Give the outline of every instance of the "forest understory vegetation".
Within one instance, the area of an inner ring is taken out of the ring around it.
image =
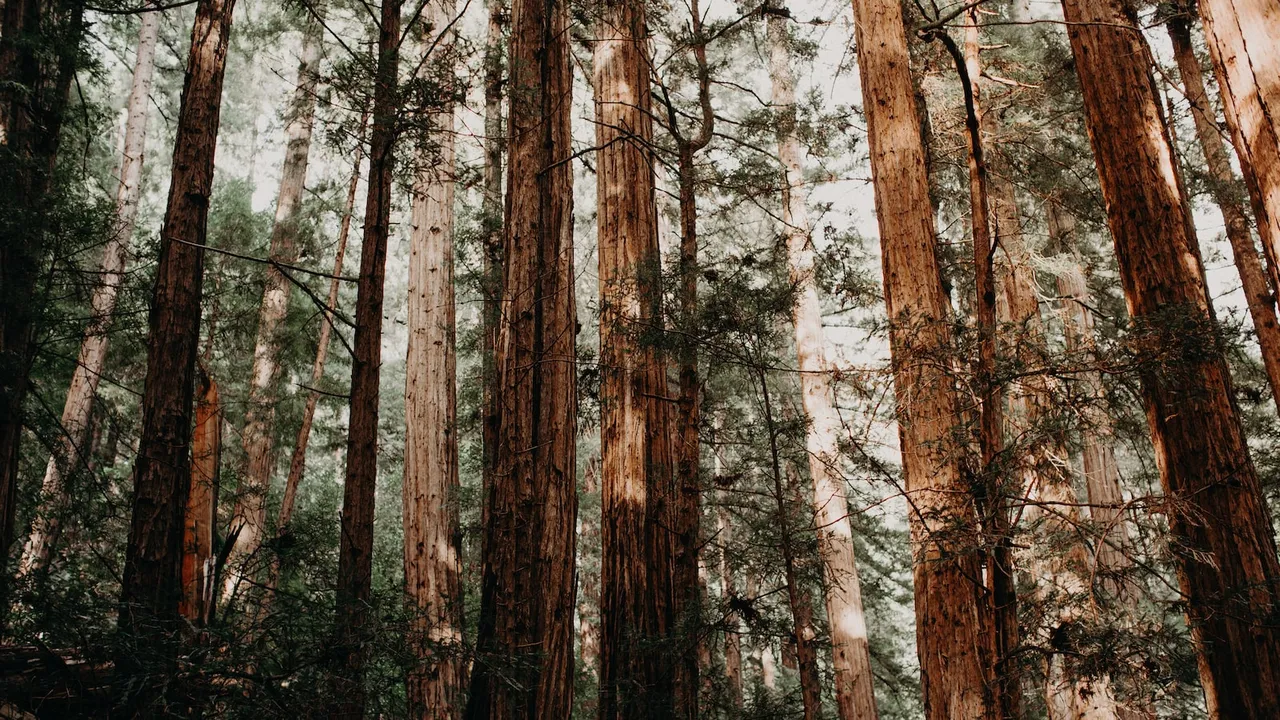
[[[1280,88],[1280,5],[1270,0],[235,0],[0,0],[0,718],[400,718],[439,720],[1037,720],[1280,719]]]

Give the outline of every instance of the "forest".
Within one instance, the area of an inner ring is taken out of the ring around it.
[[[0,718],[406,718],[412,720],[1276,720],[1280,702],[1280,1],[1252,0],[0,0]]]

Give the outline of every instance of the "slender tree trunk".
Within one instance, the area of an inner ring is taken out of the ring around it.
[[[1232,384],[1207,295],[1198,245],[1149,74],[1149,52],[1131,10],[1119,0],[1064,0],[1064,10],[1083,91],[1087,125],[1094,149],[1128,307],[1135,327],[1130,340],[1143,363],[1140,373],[1151,433],[1168,502],[1172,542],[1210,716],[1246,719],[1280,715],[1280,631],[1268,620],[1280,607],[1280,565],[1268,512],[1235,406]]]
[[[1270,0],[1201,0],[1200,4],[1207,44],[1218,82],[1227,121],[1249,190],[1270,276],[1272,293],[1280,294],[1280,85],[1274,79],[1280,75],[1280,52],[1275,43],[1280,34],[1280,7]]]
[[[327,310],[323,313],[315,357],[309,383],[311,388],[317,388],[323,378],[330,344],[334,330],[334,313],[337,308],[345,257],[360,176],[368,114],[362,116],[356,143],[356,150],[337,241],[332,276],[326,300]],[[297,491],[305,469],[306,454],[315,414],[321,394],[317,389],[313,389],[309,392],[294,447],[277,522],[277,532],[282,535],[287,532],[296,502]],[[273,569],[270,587],[275,588],[278,568]]]
[[[951,433],[962,417],[947,371],[951,346],[947,298],[943,290],[935,251],[936,240],[920,126],[913,94],[901,7],[893,0],[854,0],[859,64],[882,249],[885,292],[888,313],[900,440],[912,523],[917,640],[926,717],[930,720],[994,718],[998,711],[992,692],[995,649],[986,628],[991,620],[982,575],[977,520]]]
[[[569,716],[573,698],[573,615],[575,591],[576,465],[576,366],[570,118],[572,79],[569,52],[568,7],[559,0],[515,0],[512,7],[508,128],[507,206],[504,233],[504,277],[501,319],[496,350],[497,460],[484,512],[485,538],[477,651],[466,715],[469,720],[558,720]]]
[[[685,666],[676,662],[675,648],[670,646],[675,595],[687,589],[674,587],[672,467],[666,403],[667,387],[663,353],[646,337],[660,321],[661,287],[653,168],[650,75],[644,3],[603,0],[594,49],[597,137],[599,273],[601,293],[600,327],[602,480],[601,673],[599,711],[601,720],[673,717],[675,701],[696,697],[696,683],[688,689]]]
[[[197,364],[198,389],[196,394],[195,421],[192,443],[191,488],[185,513],[183,554],[181,567],[182,595],[179,613],[197,627],[202,627],[210,621],[214,603],[216,559],[213,552],[215,529],[217,524],[216,505],[219,485],[223,414],[217,383],[202,363]]]
[[[131,89],[128,101],[123,156],[116,196],[116,223],[104,249],[100,270],[100,280],[91,297],[91,318],[83,339],[61,418],[63,436],[49,460],[42,484],[40,503],[19,566],[18,575],[24,576],[45,570],[58,540],[69,500],[66,477],[74,467],[89,461],[84,449],[99,380],[104,368],[116,298],[123,276],[128,247],[132,238],[140,194],[149,101],[159,23],[159,12],[143,12]]]
[[[1088,402],[1081,431],[1082,441],[1082,460],[1090,518],[1101,540],[1095,552],[1097,569],[1109,594],[1126,602],[1134,601],[1133,588],[1123,575],[1131,566],[1128,554],[1131,545],[1128,528],[1122,509],[1124,504],[1119,472],[1113,449],[1113,430],[1111,417],[1104,406],[1106,394],[1100,373],[1092,366],[1078,376]],[[1096,361],[1096,332],[1091,300],[1078,258],[1075,219],[1055,201],[1049,201],[1047,212],[1051,241],[1058,251],[1069,255],[1070,261],[1056,277],[1056,290],[1062,302],[1061,313],[1063,320],[1066,349],[1086,364]]]
[[[1277,321],[1275,298],[1252,238],[1250,224],[1225,145],[1222,140],[1206,91],[1200,66],[1193,50],[1189,18],[1179,15],[1169,19],[1166,24],[1208,172],[1212,197],[1222,212],[1227,237],[1230,242],[1268,377],[1276,403],[1280,409],[1280,325]]]
[[[492,474],[496,464],[498,413],[495,390],[497,371],[495,362],[502,293],[503,243],[503,218],[502,177],[504,148],[502,102],[506,67],[503,52],[504,28],[507,23],[507,3],[503,0],[490,0],[484,61],[485,123],[482,218],[484,237],[483,293],[482,424],[483,468],[482,486],[485,494],[492,485]]]
[[[337,583],[330,718],[363,718],[365,707],[364,679],[365,649],[369,640],[369,604],[371,597],[374,518],[378,455],[378,419],[384,280],[390,220],[394,145],[396,134],[401,0],[382,1],[370,148],[370,164],[356,310],[350,393],[350,411]]]
[[[431,111],[431,136],[437,146],[419,151],[420,168],[413,189],[407,320],[409,337],[406,365],[405,416],[405,466],[403,482],[403,511],[405,588],[411,614],[411,644],[416,654],[416,666],[409,671],[407,689],[410,717],[450,720],[461,717],[463,693],[461,550],[460,546],[456,379],[456,322],[453,261],[455,157],[453,104]],[[430,5],[425,18],[431,28],[446,28],[453,19],[454,3],[450,0]],[[444,54],[452,53],[452,40],[442,38],[435,47]]]
[[[599,570],[579,569],[579,581],[580,589],[577,608],[579,649],[583,666],[587,672],[598,679],[600,646],[598,605],[600,588]],[[599,521],[582,515],[578,547],[599,547],[601,534]],[[588,496],[599,493],[599,458],[593,457],[588,460],[584,474],[583,493]]]
[[[737,712],[741,712],[743,705],[742,658],[740,623],[738,615],[733,609],[733,605],[740,597],[737,578],[730,556],[733,540],[733,528],[732,521],[723,492],[717,514],[717,538],[721,548],[719,567],[723,598],[722,603],[726,608],[724,619],[725,628],[724,639],[724,670],[730,705]],[[720,475],[718,452],[716,462],[716,477]]]
[[[9,605],[8,555],[13,542],[24,403],[35,349],[33,342],[40,304],[35,297],[48,224],[45,199],[52,187],[68,95],[77,70],[83,24],[84,3],[47,0],[12,0],[4,5],[0,33],[0,116],[5,123],[0,132],[0,171],[8,182],[1,209],[12,232],[0,234],[0,609],[0,628]]]
[[[247,462],[246,472],[241,478],[230,528],[235,540],[227,561],[221,601],[229,604],[242,582],[248,582],[256,572],[255,555],[262,542],[266,524],[266,499],[276,464],[274,419],[277,401],[281,326],[287,314],[292,285],[280,267],[268,263],[258,322],[245,423],[242,440]],[[305,26],[294,93],[287,114],[287,143],[277,198],[269,255],[271,261],[289,264],[296,261],[301,209],[309,157],[316,99],[316,89],[321,48],[321,22],[313,16]]]
[[[792,506],[802,506],[798,474],[792,466],[786,467],[787,477],[783,476],[784,471],[778,439],[778,432],[766,372],[763,365],[758,365],[757,370],[768,437],[776,514],[774,520],[778,534],[783,562],[783,575],[793,622],[793,633],[791,641],[794,645],[795,665],[799,675],[804,720],[817,720],[822,715],[821,684],[815,642],[816,636],[811,598],[801,583],[799,561],[796,555],[797,535],[792,526]],[[784,640],[784,665],[787,665],[785,648],[787,644]]]
[[[134,490],[132,516],[120,599],[116,700],[118,711],[125,717],[148,713],[175,669],[185,516],[190,491],[192,410],[199,330],[206,224],[220,114],[220,101],[234,0],[201,0],[197,7],[174,148],[172,177],[150,317],[147,368],[142,405],[142,430],[133,475]]]
[[[795,128],[795,82],[792,72],[786,19],[773,13],[768,19],[773,107],[778,108],[778,153],[784,169],[782,195],[784,232],[786,236],[790,279],[796,290],[793,318],[803,404],[808,420],[806,448],[814,490],[813,507],[824,574],[826,607],[832,646],[837,711],[841,720],[872,719],[878,717],[872,682],[867,628],[857,569],[844,479],[840,471],[841,455],[839,445],[842,424],[836,406],[830,368],[825,357],[821,305],[816,286],[814,251],[807,211],[807,197],[801,151]]]

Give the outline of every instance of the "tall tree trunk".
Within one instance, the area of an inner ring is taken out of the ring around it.
[[[52,187],[68,95],[77,70],[85,7],[82,2],[46,0],[12,0],[4,5],[0,35],[0,120],[0,170],[8,182],[0,209],[12,231],[0,235],[0,609],[0,627],[7,612],[9,587],[8,556],[13,542],[24,403],[34,354],[34,336],[40,305],[35,296],[48,226],[46,197]]]
[[[1233,389],[1206,291],[1198,246],[1149,73],[1149,52],[1131,9],[1119,0],[1064,0],[1063,4],[1084,97],[1087,125],[1095,154],[1129,312],[1135,326],[1131,341],[1143,364],[1139,371],[1153,442],[1169,507],[1170,532],[1210,716],[1248,719],[1280,715],[1280,631],[1268,620],[1280,607],[1280,566],[1269,515],[1234,402]]]
[[[372,579],[372,560],[378,452],[378,416],[384,282],[390,219],[394,146],[396,138],[401,0],[383,0],[381,11],[370,146],[370,164],[356,310],[349,406],[350,410],[337,582],[330,718],[362,718],[365,710],[364,673]]]
[[[249,582],[256,573],[256,552],[261,545],[266,523],[266,500],[276,463],[274,419],[277,401],[281,326],[287,314],[292,285],[277,263],[291,264],[297,259],[300,212],[305,185],[316,102],[316,89],[321,51],[321,20],[311,17],[304,30],[294,93],[287,114],[287,143],[278,192],[264,288],[259,313],[245,424],[242,441],[247,461],[246,473],[241,477],[230,527],[235,539],[227,560],[221,601],[229,604],[242,582]]]
[[[573,698],[573,615],[575,591],[576,463],[576,366],[570,118],[572,78],[569,53],[568,6],[559,0],[514,0],[511,20],[507,190],[502,313],[496,350],[497,460],[484,512],[485,538],[477,651],[466,715],[469,720],[557,720],[569,716]]]
[[[197,363],[198,387],[195,406],[195,420],[192,443],[191,487],[185,512],[183,553],[181,567],[182,597],[179,608],[180,614],[198,628],[210,622],[213,607],[216,558],[212,552],[217,521],[216,504],[219,485],[223,414],[218,386],[203,363]]]
[[[737,578],[730,556],[733,539],[733,524],[722,493],[717,515],[717,540],[721,547],[719,571],[722,588],[722,603],[726,608],[724,618],[724,670],[730,706],[736,712],[741,712],[743,705],[742,654],[739,614],[732,608],[740,598]],[[717,456],[717,477],[719,477],[719,460]]]
[[[853,0],[859,65],[880,231],[900,441],[907,489],[911,504],[917,637],[926,717],[930,720],[994,718],[998,710],[991,693],[995,647],[986,629],[991,620],[982,575],[977,520],[951,433],[962,416],[946,369],[952,343],[945,295],[936,258],[936,236],[901,9],[894,0]]]
[[[324,375],[328,352],[334,330],[334,314],[337,308],[343,268],[360,176],[368,114],[361,117],[360,127],[356,140],[355,156],[339,230],[332,274],[326,300],[327,309],[323,314],[309,385],[313,389],[309,391],[293,452],[277,521],[277,532],[282,536],[287,533],[296,501],[297,490],[305,470],[306,454],[315,414],[321,394],[318,387]],[[272,578],[267,587],[275,589],[278,568],[273,565]]]
[[[495,361],[502,293],[503,245],[503,215],[502,178],[504,147],[502,104],[506,66],[503,51],[504,29],[508,21],[506,0],[489,0],[489,13],[484,60],[484,153],[482,217],[484,237],[482,291],[483,295],[482,420],[483,470],[482,487],[485,494],[492,485],[492,474],[496,465],[498,414],[495,391],[497,372]]]
[[[133,475],[134,497],[119,609],[119,643],[115,658],[117,674],[116,704],[123,717],[148,712],[176,668],[185,514],[190,489],[192,409],[199,328],[207,215],[213,175],[222,88],[234,0],[201,0],[197,7],[174,148],[172,176],[150,316],[147,368],[142,405],[142,429]]]
[[[61,417],[62,437],[48,461],[43,481],[39,506],[20,562],[18,575],[25,576],[45,570],[58,540],[69,500],[65,477],[76,467],[89,460],[84,448],[99,380],[104,369],[116,298],[123,276],[127,252],[133,234],[139,201],[151,88],[160,17],[158,12],[143,12],[129,99],[119,183],[116,194],[116,222],[103,250],[99,278],[91,299],[91,318],[84,335]]]
[[[405,417],[405,463],[403,483],[403,513],[405,589],[411,615],[411,644],[417,660],[407,679],[409,717],[454,720],[461,717],[463,693],[461,547],[459,519],[459,480],[456,402],[456,321],[453,265],[455,161],[453,103],[430,110],[431,141],[437,146],[419,150],[420,167],[413,189],[407,320],[409,336],[406,364]],[[443,33],[454,18],[454,2],[448,0],[430,5],[425,20],[434,33]],[[441,36],[431,52],[452,53],[452,40]]]
[[[1131,545],[1128,524],[1123,513],[1124,502],[1118,466],[1114,453],[1112,419],[1105,406],[1106,394],[1100,373],[1092,365],[1096,360],[1097,339],[1091,300],[1078,256],[1075,218],[1052,199],[1047,208],[1049,234],[1055,250],[1068,255],[1069,261],[1056,277],[1057,293],[1062,302],[1061,309],[1066,349],[1086,365],[1086,370],[1078,376],[1088,403],[1081,432],[1082,460],[1090,518],[1100,538],[1095,554],[1097,570],[1111,596],[1126,602],[1134,601],[1134,589],[1123,575],[1132,566],[1128,554]]]
[[[678,113],[667,94],[663,94],[669,131],[677,143],[677,170],[680,228],[679,265],[679,323],[682,330],[677,348],[679,395],[676,411],[675,448],[675,566],[673,608],[679,638],[702,638],[702,598],[706,597],[700,581],[701,480],[700,476],[702,383],[698,365],[698,283],[697,168],[695,164],[696,155],[710,143],[714,129],[714,114],[711,102],[709,70],[699,0],[690,0],[690,48],[696,67],[700,121],[696,134],[687,135],[681,131]],[[676,651],[680,664],[677,671],[674,703],[681,718],[696,720],[700,706],[699,691],[707,683],[699,681],[701,659],[708,648],[705,641],[699,641],[699,653]]]
[[[1226,117],[1249,191],[1268,266],[1273,293],[1280,294],[1280,85],[1274,79],[1280,75],[1280,51],[1276,46],[1276,38],[1280,36],[1280,7],[1270,0],[1201,0],[1200,4],[1207,44],[1218,82]]]
[[[601,720],[673,716],[677,691],[686,700],[684,668],[676,663],[674,647],[669,647],[673,625],[674,588],[672,461],[667,429],[666,370],[662,353],[648,337],[660,319],[661,287],[653,168],[650,72],[644,2],[602,0],[594,48],[599,248],[602,484],[601,671],[599,712]]]
[[[767,18],[770,47],[771,103],[779,112],[777,120],[778,152],[783,168],[782,203],[790,278],[797,292],[792,312],[803,404],[808,420],[806,448],[814,491],[813,507],[825,580],[825,598],[832,648],[837,711],[841,720],[872,719],[878,717],[873,687],[867,628],[857,569],[844,479],[840,471],[841,457],[839,442],[842,424],[836,406],[835,390],[825,355],[825,342],[820,301],[816,285],[814,251],[807,211],[807,195],[800,145],[796,135],[795,82],[792,72],[786,19],[773,13]]]
[[[1205,88],[1200,65],[1193,50],[1189,18],[1183,14],[1169,18],[1166,24],[1208,172],[1210,181],[1210,191],[1224,218],[1226,235],[1230,243],[1261,352],[1263,362],[1276,404],[1280,409],[1280,325],[1277,321],[1275,296],[1269,284],[1250,231],[1250,224],[1225,145],[1222,140]]]
[[[598,604],[599,600],[599,571],[584,568],[579,570],[580,588],[577,608],[578,640],[581,659],[585,670],[598,680],[599,674],[598,666],[600,646]],[[599,547],[601,532],[599,521],[582,515],[578,547]],[[583,480],[583,495],[591,496],[599,493],[599,458],[591,457],[587,463]]]

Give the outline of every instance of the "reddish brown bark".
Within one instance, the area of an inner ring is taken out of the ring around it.
[[[208,624],[214,605],[216,559],[213,554],[213,543],[217,524],[216,511],[221,450],[223,413],[217,384],[203,364],[198,364],[198,384],[192,445],[191,486],[185,513],[182,565],[182,597],[179,608],[181,615],[198,627]]]
[[[577,506],[575,474],[576,408],[576,368],[570,116],[572,86],[569,59],[568,7],[559,0],[515,0],[511,20],[507,187],[503,298],[496,354],[497,462],[484,510],[485,538],[477,651],[466,715],[469,720],[558,720],[570,715],[573,697],[574,550]]]
[[[203,273],[203,249],[220,111],[220,101],[234,0],[201,0],[197,7],[173,154],[171,185],[161,240],[161,248],[150,317],[146,375],[142,405],[142,429],[133,475],[133,509],[120,598],[116,702],[123,717],[147,711],[175,667],[185,514],[190,489],[192,410]]]
[[[1271,621],[1280,605],[1280,568],[1270,519],[1233,399],[1233,388],[1206,293],[1198,245],[1149,73],[1149,52],[1131,8],[1119,0],[1064,0],[1064,11],[1084,97],[1087,124],[1097,163],[1128,309],[1134,325],[1130,341],[1141,362],[1140,375],[1150,430],[1167,499],[1170,533],[1210,716],[1249,719],[1280,715],[1280,632]]]
[[[383,0],[381,11],[370,147],[370,163],[357,298],[350,391],[347,454],[337,578],[330,718],[361,718],[365,708],[364,673],[372,579],[373,528],[378,458],[378,415],[384,281],[390,218],[394,143],[397,132],[397,96],[401,0]]]
[[[920,125],[915,104],[901,7],[895,0],[853,0],[859,65],[881,242],[885,295],[889,321],[900,442],[912,523],[917,640],[926,718],[933,720],[994,718],[998,710],[991,692],[995,679],[991,671],[995,650],[987,631],[990,615],[982,577],[977,521],[951,433],[962,418],[947,370],[951,345],[948,308],[935,254],[936,239]]]
[[[597,137],[598,239],[599,245],[602,489],[601,656],[599,715],[601,720],[672,717],[676,700],[696,699],[696,685],[685,687],[687,679],[671,641],[677,590],[675,583],[692,581],[696,593],[696,558],[692,576],[675,577],[672,532],[676,518],[668,419],[666,368],[663,354],[648,337],[661,317],[660,260],[654,189],[650,76],[644,3],[605,0],[601,4],[593,56]]]

